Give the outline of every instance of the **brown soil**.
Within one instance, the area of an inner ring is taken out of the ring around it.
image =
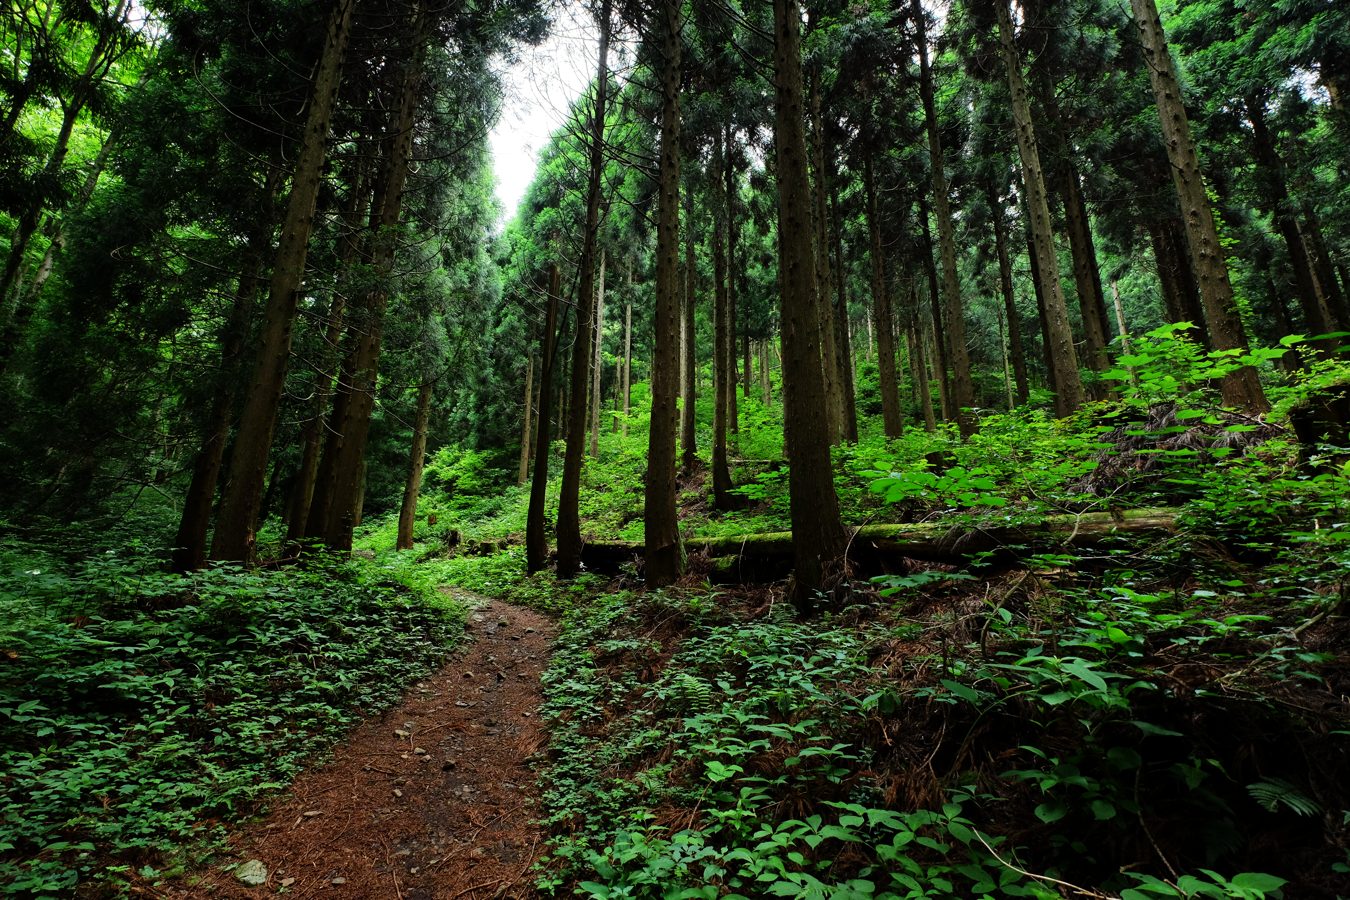
[[[402,704],[358,727],[327,764],[301,776],[265,817],[230,836],[230,862],[207,871],[170,895],[175,897],[258,898],[284,892],[292,898],[392,898],[396,900],[476,900],[534,897],[530,868],[542,852],[544,833],[536,821],[536,794],[528,759],[545,741],[537,710],[541,699],[540,674],[547,662],[554,628],[545,616],[498,601],[465,598],[478,607],[470,613],[466,645],[445,668],[414,686]],[[260,860],[268,872],[265,886],[248,888],[224,869],[249,860]]]

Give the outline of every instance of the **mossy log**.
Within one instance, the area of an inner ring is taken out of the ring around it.
[[[852,531],[848,555],[855,574],[870,575],[901,571],[907,559],[962,565],[976,554],[989,552],[1004,561],[1060,548],[1089,549],[1125,536],[1165,535],[1175,531],[1175,511],[1170,509],[1142,509],[1114,512],[1051,516],[1038,522],[966,528],[927,523],[869,525]],[[721,583],[773,581],[788,576],[793,562],[792,535],[787,531],[693,540],[685,546],[690,555],[703,555],[713,560],[712,579]],[[592,541],[583,548],[583,564],[592,571],[614,572],[623,564],[641,561],[644,546],[638,541]]]

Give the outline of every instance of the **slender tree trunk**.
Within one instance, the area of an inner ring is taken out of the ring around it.
[[[1037,251],[1029,229],[1026,234],[1026,241],[1030,272],[1037,306],[1037,320],[1040,326],[1041,334],[1042,359],[1046,370],[1047,384],[1053,391],[1058,382],[1056,372],[1056,360],[1049,328],[1050,317],[1048,312],[1045,289],[1045,281],[1040,272]]]
[[[856,391],[846,289],[846,273],[837,208],[837,187],[831,194],[831,205],[837,212],[831,218],[833,247],[836,264],[833,269],[834,275],[834,284],[837,294],[833,317],[836,329],[843,404],[841,410],[842,416],[843,440],[857,444],[858,432],[856,402]]]
[[[255,242],[251,270],[240,276],[229,316],[222,333],[220,365],[215,395],[204,431],[204,441],[195,461],[192,478],[187,491],[171,557],[171,570],[182,573],[205,567],[210,514],[238,393],[236,381],[249,321],[260,286],[263,254],[269,233]]]
[[[1350,308],[1343,285],[1338,281],[1331,256],[1326,245],[1318,215],[1310,203],[1302,200],[1303,222],[1302,231],[1318,283],[1326,298],[1328,309],[1334,328],[1343,331],[1350,330]],[[1345,281],[1346,275],[1343,267],[1340,274],[1341,281]]]
[[[591,369],[593,348],[591,323],[596,311],[596,290],[595,273],[603,170],[610,30],[610,0],[602,0],[599,18],[600,31],[595,100],[591,124],[585,228],[581,253],[577,305],[577,333],[573,348],[566,447],[558,508],[557,531],[557,574],[565,579],[573,577],[580,571],[582,540],[579,516],[579,495],[587,427],[587,397],[592,377]]]
[[[264,323],[259,338],[258,360],[246,398],[213,542],[213,559],[249,562],[254,552],[255,530],[266,469],[292,344],[294,322],[326,150],[330,122],[341,79],[341,71],[349,36],[351,19],[356,0],[335,0],[327,31],[326,42],[310,96],[310,107],[272,275]]]
[[[1258,182],[1262,195],[1262,205],[1271,215],[1286,246],[1298,296],[1310,334],[1319,335],[1335,330],[1327,298],[1314,271],[1312,263],[1295,215],[1284,172],[1284,163],[1276,148],[1265,119],[1265,98],[1250,94],[1244,101],[1253,136],[1254,155],[1260,171]],[[1326,349],[1334,349],[1334,342]]]
[[[908,337],[911,372],[915,384],[926,433],[935,433],[937,422],[932,400],[932,395],[925,349],[926,344],[921,314],[922,302],[917,281],[910,278],[910,289],[912,312],[908,317]]]
[[[1030,111],[1028,94],[1016,50],[1007,0],[996,0],[995,4],[1021,163],[1028,219],[1045,305],[1046,327],[1054,363],[1055,408],[1058,416],[1068,416],[1083,403],[1084,393],[1064,296],[1060,282],[1058,261],[1043,173]]]
[[[410,457],[410,464],[400,511],[396,547],[399,551],[412,549],[414,542],[414,529],[417,505],[424,467],[430,409],[434,386],[433,382],[427,381],[420,387]]]
[[[846,574],[847,537],[842,525],[833,480],[829,429],[820,414],[825,402],[816,278],[811,225],[811,192],[805,136],[800,42],[801,14],[796,0],[774,0],[775,166],[778,188],[779,283],[783,334],[785,439],[789,455],[789,490],[795,566],[793,600],[800,614],[810,613],[820,591],[829,592]]]
[[[532,353],[527,356],[527,362],[523,406],[522,441],[517,485],[523,486],[527,481],[529,472],[533,395],[534,357]]]
[[[1085,355],[1087,364],[1092,371],[1100,373],[1108,370],[1112,366],[1108,348],[1111,337],[1097,256],[1092,236],[1089,214],[1081,190],[1079,174],[1072,162],[1065,161],[1060,177],[1060,192],[1065,211],[1066,230],[1069,240],[1073,265],[1073,272],[1085,337]],[[1100,399],[1108,393],[1099,382],[1094,395]]]
[[[1185,226],[1191,262],[1208,322],[1211,340],[1217,350],[1247,350],[1247,339],[1232,290],[1210,203],[1207,197],[1176,74],[1154,0],[1130,0],[1145,56]],[[1222,397],[1227,404],[1254,414],[1270,408],[1254,367],[1237,369],[1222,379]]]
[[[293,552],[305,537],[322,537],[322,518],[316,518],[310,528],[311,511],[320,474],[321,452],[324,448],[325,417],[334,392],[338,369],[345,361],[341,349],[341,340],[345,327],[347,291],[350,287],[353,268],[363,255],[363,244],[369,235],[360,233],[370,211],[371,197],[368,175],[363,170],[356,178],[349,204],[344,213],[345,226],[341,240],[338,287],[333,292],[326,318],[324,341],[319,357],[310,416],[301,429],[301,462],[292,486],[286,541],[288,552]],[[331,498],[331,478],[324,481],[324,503]],[[344,394],[351,382],[349,378],[343,385]]]
[[[644,516],[645,574],[648,584],[658,587],[674,583],[685,570],[685,555],[679,530],[676,502],[676,410],[680,318],[677,273],[679,230],[680,138],[681,127],[679,97],[682,67],[681,8],[680,0],[661,0],[658,6],[661,109],[657,219],[655,341],[651,378],[652,400]]]
[[[554,371],[556,363],[558,318],[561,286],[561,276],[558,264],[554,263],[550,269],[546,320],[541,342],[539,398],[535,440],[535,461],[527,517],[526,541],[527,571],[532,574],[544,568],[547,563],[548,545],[545,533],[545,512],[547,493]]]
[[[899,438],[903,433],[903,424],[898,393],[895,344],[891,295],[886,285],[884,256],[877,204],[875,181],[870,150],[863,155],[863,180],[869,241],[869,254],[871,265],[871,286],[878,347],[878,368],[884,431],[887,438]]]
[[[1029,389],[1025,353],[1023,348],[1020,316],[1016,308],[1006,222],[1003,214],[1004,208],[992,184],[987,184],[987,195],[992,213],[997,257],[999,266],[1000,288],[1008,325],[1008,341],[1010,349],[1010,357],[1016,388],[1016,403],[1023,404],[1028,403]]]
[[[729,472],[727,446],[728,414],[736,391],[734,371],[733,340],[729,318],[726,259],[723,236],[724,218],[719,215],[714,217],[713,250],[714,270],[714,394],[715,398],[712,461],[713,500],[715,508],[726,509],[731,506],[730,490],[733,486]]]
[[[625,302],[625,316],[623,374],[622,380],[623,410],[622,428],[623,436],[627,438],[628,430],[628,423],[631,410],[632,334],[632,305],[631,300]],[[629,286],[631,295],[632,280],[630,268]]]
[[[697,430],[696,410],[697,388],[696,328],[695,324],[697,271],[694,234],[691,214],[686,217],[687,227],[685,238],[685,271],[682,336],[684,352],[682,370],[682,468],[687,473],[692,473],[697,466]],[[686,209],[691,211],[692,195],[686,197]]]
[[[965,329],[965,316],[957,268],[954,221],[951,210],[939,124],[937,120],[932,72],[928,57],[925,14],[919,0],[910,0],[916,35],[916,47],[920,70],[920,89],[928,138],[934,209],[938,233],[942,275],[942,288],[945,309],[946,341],[951,373],[950,389],[951,409],[963,437],[970,437],[978,428],[973,414],[974,390]]]
[[[378,285],[365,295],[363,326],[356,336],[351,396],[344,419],[337,421],[336,428],[343,436],[335,461],[333,498],[325,527],[324,542],[331,550],[350,551],[363,497],[365,453],[377,387],[384,317],[390,295],[388,284],[394,269],[398,226],[402,217],[402,205],[412,152],[413,136],[425,55],[430,0],[421,0],[409,33],[410,45],[399,88],[399,101],[392,116],[386,140],[388,146],[384,176],[385,183],[378,227],[373,238],[374,251],[373,269]]]
[[[593,379],[591,387],[590,454],[591,458],[599,458],[600,413],[602,405],[602,380],[603,350],[602,345],[604,320],[606,252],[601,248],[597,285],[594,333]]]
[[[837,444],[843,437],[843,399],[833,306],[830,299],[832,284],[829,241],[829,210],[827,202],[828,180],[826,170],[819,65],[810,67],[809,88],[811,127],[809,148],[812,156],[813,180],[813,218],[818,280],[816,294],[819,310],[823,372],[826,395],[825,413],[832,444]]]
[[[939,282],[936,265],[933,260],[934,249],[928,219],[928,206],[921,200],[919,206],[923,242],[921,263],[927,280],[932,325],[933,349],[932,361],[939,387],[939,396],[943,421],[954,421],[956,417],[953,400],[954,394],[948,350],[949,344],[939,292]]]

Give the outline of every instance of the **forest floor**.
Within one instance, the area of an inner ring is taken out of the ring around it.
[[[292,897],[385,897],[400,900],[464,900],[534,896],[531,868],[542,852],[546,837],[537,822],[535,789],[528,762],[546,740],[537,711],[541,699],[540,674],[548,663],[554,627],[549,618],[527,609],[443,587],[470,608],[465,645],[443,669],[414,685],[402,703],[358,727],[327,763],[301,776],[264,817],[241,827],[229,836],[229,864],[217,863],[167,896],[261,898],[283,889]],[[240,880],[252,871],[254,886]]]

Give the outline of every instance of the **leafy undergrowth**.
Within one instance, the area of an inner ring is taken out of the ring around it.
[[[436,591],[416,590],[363,561],[314,560],[303,567],[248,572],[222,567],[186,577],[164,574],[161,556],[136,547],[90,550],[92,539],[78,534],[59,549],[9,539],[0,545],[0,825],[0,892],[8,896],[88,896],[117,892],[133,872],[144,882],[185,864],[184,845],[206,848],[221,835],[220,822],[251,812],[259,799],[285,785],[309,758],[338,740],[362,714],[394,703],[405,685],[437,665],[462,632],[463,610]]]
[[[1344,566],[1334,552],[1308,546],[1257,569],[1182,539],[1172,544],[1094,557],[1041,556],[1012,571],[917,570],[855,591],[853,605],[831,616],[799,623],[776,588],[739,589],[718,595],[695,587],[652,593],[611,590],[570,608],[546,683],[552,748],[542,779],[554,842],[540,882],[546,890],[602,898],[1056,896],[1189,897],[1332,897],[1350,881],[1350,723]]]

